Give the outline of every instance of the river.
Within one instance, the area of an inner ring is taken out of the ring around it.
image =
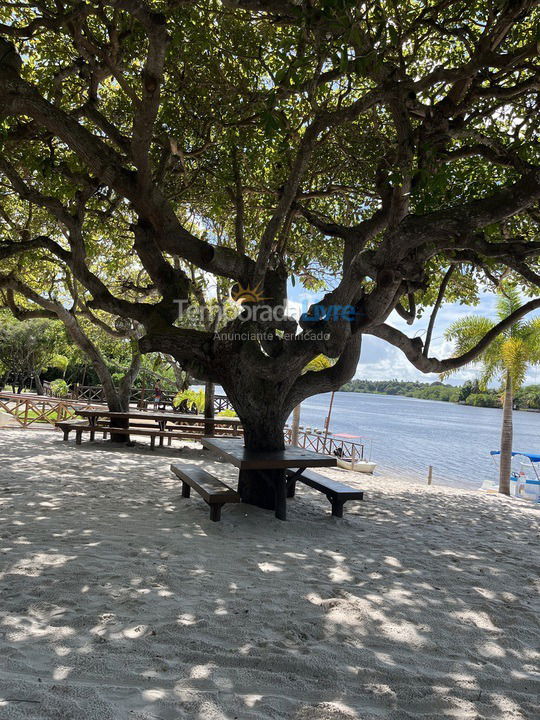
[[[378,469],[385,474],[394,473],[405,476],[426,478],[429,464],[434,467],[434,482],[462,487],[477,488],[486,479],[498,479],[498,468],[488,451],[498,448],[502,411],[498,409],[473,407],[450,403],[402,397],[359,393],[336,392],[330,426],[331,431],[365,436],[368,452],[371,444],[371,459],[378,463]],[[540,413],[514,412],[514,448],[524,450],[540,450]],[[331,394],[323,394],[308,399],[302,405],[300,425],[323,428]]]

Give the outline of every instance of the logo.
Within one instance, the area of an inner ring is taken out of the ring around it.
[[[245,303],[259,303],[269,298],[263,296],[260,283],[253,287],[248,283],[246,287],[244,288],[241,283],[235,283],[231,289],[231,298],[236,302],[240,304]]]

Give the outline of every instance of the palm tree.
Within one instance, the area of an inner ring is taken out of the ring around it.
[[[479,357],[481,364],[480,386],[484,387],[495,378],[499,378],[502,382],[503,393],[502,398],[503,410],[500,451],[499,493],[510,495],[510,483],[513,431],[512,415],[514,394],[524,381],[528,366],[540,364],[540,318],[534,318],[528,321],[518,321],[495,339]],[[496,323],[490,319],[478,316],[466,316],[453,323],[445,333],[445,337],[455,342],[455,356],[460,355],[473,348]],[[498,320],[504,319],[521,306],[522,302],[519,291],[511,286],[503,286],[500,290],[497,302],[497,312]]]

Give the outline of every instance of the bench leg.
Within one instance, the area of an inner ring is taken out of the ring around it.
[[[90,441],[94,441],[95,437],[95,431],[93,430],[91,431],[90,432]]]
[[[151,450],[154,450],[155,448],[155,435],[151,435]]]
[[[327,496],[331,503],[332,509],[332,515],[336,517],[343,518],[343,509],[344,501],[338,498],[332,498],[331,496]]]
[[[80,430],[76,430],[76,443],[77,445],[81,445],[82,441],[82,431]]]
[[[164,437],[162,436],[160,436],[159,441],[159,446],[162,447],[163,447],[164,441]]]
[[[172,445],[172,438],[170,435],[167,439],[167,443],[169,447],[170,446]]]
[[[224,504],[213,504],[211,505],[210,506],[210,520],[214,522],[217,522],[221,520],[221,509],[223,505]]]
[[[185,498],[189,498],[190,494],[191,488],[187,483],[183,482],[182,485],[182,497]]]
[[[285,522],[286,518],[286,509],[287,487],[287,483],[284,471],[278,471],[275,476],[274,480],[275,484],[276,504],[275,517]]]
[[[64,429],[63,432],[63,441],[66,442],[68,441],[69,437],[70,430],[68,429]]]
[[[291,476],[287,478],[287,498],[295,498],[296,482],[298,478],[299,478],[303,471],[303,469],[299,469]]]

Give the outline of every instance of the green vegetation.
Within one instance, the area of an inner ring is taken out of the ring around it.
[[[237,415],[235,411],[231,408],[227,408],[217,413],[218,418],[219,417],[237,417]]]
[[[176,409],[183,405],[188,412],[196,412],[200,414],[204,413],[205,403],[205,394],[204,390],[193,390],[189,389],[177,393],[173,400],[173,405]]]
[[[459,398],[459,388],[439,382],[429,384],[427,383],[392,380],[383,380],[379,381],[355,379],[344,385],[340,390],[348,392],[370,393],[377,394],[394,395],[433,400],[458,402]]]
[[[32,381],[39,392],[42,392],[41,376],[48,368],[65,369],[66,358],[58,353],[58,349],[63,347],[62,333],[59,334],[59,324],[44,319],[33,319],[22,322],[13,319],[5,312],[0,318],[0,388],[9,381],[20,389]]]
[[[460,403],[476,407],[501,407],[501,394],[499,390],[493,389],[481,390],[478,381],[468,381],[460,386],[456,386],[439,382],[428,383],[394,380],[371,380],[355,379],[344,385],[340,391],[363,393],[379,394],[408,397],[429,400]],[[514,402],[514,409],[521,410],[540,410],[540,385],[529,385],[521,388],[515,393]]]
[[[64,379],[56,379],[50,383],[50,387],[51,391],[55,397],[62,398],[67,398],[71,389]]]
[[[14,414],[19,420],[35,420],[36,423],[50,424],[57,421],[76,417],[74,412],[67,412],[65,411],[61,412],[54,410],[46,413],[48,419],[45,419],[40,413],[35,410],[29,409],[27,413],[23,410],[19,411]]]

